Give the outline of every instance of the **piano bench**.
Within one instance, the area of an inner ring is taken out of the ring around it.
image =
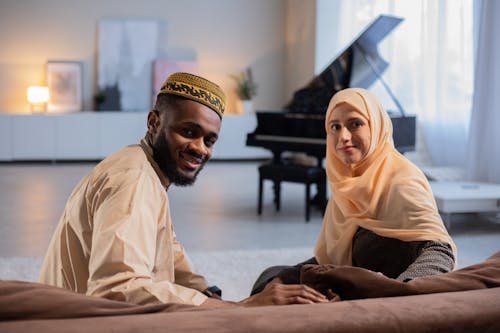
[[[326,173],[324,168],[316,166],[308,166],[293,164],[288,164],[266,163],[258,167],[259,172],[258,207],[258,213],[260,216],[262,212],[263,182],[265,180],[270,180],[274,182],[274,200],[277,212],[280,210],[281,188],[281,182],[288,182],[303,183],[306,185],[305,200],[305,218],[307,223],[310,219],[310,207],[311,203],[310,192],[310,185],[316,184],[318,189],[318,193],[315,199],[321,209],[324,209],[326,205]]]

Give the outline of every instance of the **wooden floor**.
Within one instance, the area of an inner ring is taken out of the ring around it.
[[[287,183],[283,185],[281,212],[275,212],[272,201],[272,191],[270,182],[265,183],[263,212],[262,216],[257,216],[257,162],[209,162],[200,175],[195,185],[190,187],[172,187],[169,191],[173,221],[177,235],[188,251],[198,251],[246,249],[267,249],[311,247],[311,253],[322,223],[321,211],[312,209],[310,223],[304,223],[304,186],[299,184]],[[5,164],[0,164],[0,256],[39,256],[43,255],[69,194],[81,177],[93,168],[94,163],[32,164]],[[500,222],[492,215],[458,214],[453,216],[450,233],[454,239],[459,250],[459,265],[463,266],[484,259],[500,249]]]

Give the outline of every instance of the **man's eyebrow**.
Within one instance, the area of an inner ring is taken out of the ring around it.
[[[196,127],[197,130],[203,130],[203,127],[199,124],[195,122],[191,121],[187,121],[183,123],[182,124],[182,125],[194,127]],[[214,132],[211,132],[208,134],[218,139],[218,134]]]

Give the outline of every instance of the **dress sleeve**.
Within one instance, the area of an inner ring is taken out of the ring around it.
[[[166,279],[154,279],[157,234],[165,209],[168,209],[168,200],[151,176],[138,171],[128,171],[103,181],[99,188],[89,201],[94,213],[93,219],[92,248],[89,260],[89,276],[87,294],[137,304],[167,303],[171,302],[198,305],[208,299],[205,295],[194,289],[180,285]],[[161,203],[157,200],[166,200]],[[174,254],[163,254],[166,256]]]
[[[455,264],[455,258],[451,247],[449,244],[433,241],[425,242],[419,255],[412,264],[409,265],[407,269],[400,274],[396,279],[400,281],[407,282],[415,278],[426,276],[435,275],[452,271]]]
[[[203,291],[208,288],[207,282],[204,277],[194,272],[192,263],[184,250],[183,246],[178,242],[174,232],[174,242],[173,247],[174,251],[175,275],[175,282],[188,287],[201,291]]]

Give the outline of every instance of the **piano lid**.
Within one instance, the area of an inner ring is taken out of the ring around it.
[[[324,113],[332,96],[338,91],[350,87],[354,87],[369,88],[378,78],[383,83],[385,88],[394,100],[395,98],[387,85],[383,81],[381,76],[388,66],[388,63],[378,54],[378,43],[386,37],[403,19],[397,17],[385,15],[381,15],[368,25],[338,56],[334,58],[333,62],[303,88],[296,91],[292,100],[285,107],[288,111],[296,113]],[[395,100],[396,105],[400,107],[399,103]],[[403,109],[399,110],[403,113]]]

